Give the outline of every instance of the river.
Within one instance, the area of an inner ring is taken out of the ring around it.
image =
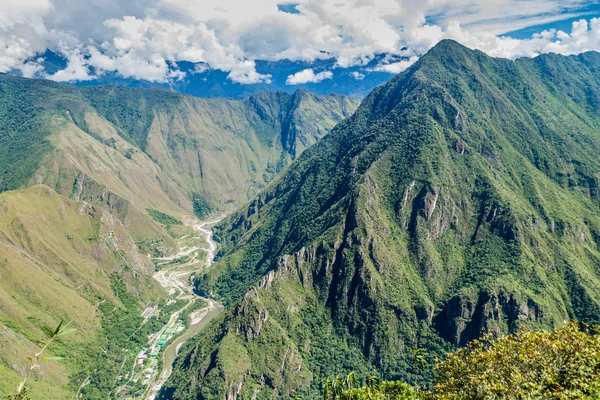
[[[213,264],[216,253],[217,246],[212,238],[213,234],[210,227],[219,222],[223,217],[216,220],[198,223],[194,224],[194,229],[204,235],[209,248],[200,248],[182,249],[179,254],[163,259],[168,262],[191,254],[195,251],[202,250],[206,252],[206,260],[199,269],[196,264],[192,270],[184,268],[194,262],[174,266],[156,273],[154,277],[169,293],[173,299],[189,301],[183,307],[172,314],[169,322],[156,335],[157,341],[161,334],[175,323],[181,314],[197,300],[202,300],[207,303],[207,307],[194,313],[195,317],[187,325],[186,330],[164,349],[162,353],[162,369],[159,374],[154,374],[153,380],[148,385],[147,400],[152,400],[156,398],[162,387],[171,374],[174,362],[183,343],[200,332],[216,317],[223,311],[223,306],[216,301],[199,297],[194,293],[188,277],[192,274],[209,267]]]

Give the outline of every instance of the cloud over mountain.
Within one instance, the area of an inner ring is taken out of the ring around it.
[[[286,84],[290,85],[294,85],[308,83],[317,83],[322,81],[326,79],[330,79],[333,77],[333,73],[330,71],[323,71],[316,74],[313,69],[305,69],[294,74],[289,76],[286,81]]]
[[[418,2],[410,0],[354,0],[347,2],[332,0],[300,0],[286,5],[274,0],[256,0],[251,4],[238,0],[138,0],[130,3],[113,0],[22,0],[18,2],[0,4],[0,71],[20,70],[25,77],[42,72],[38,55],[48,49],[62,53],[69,62],[66,68],[47,77],[59,81],[88,80],[113,71],[124,77],[159,82],[181,79],[183,73],[175,67],[179,61],[203,62],[229,73],[228,78],[239,83],[269,83],[270,76],[257,72],[254,60],[312,60],[335,57],[340,68],[367,63],[375,54],[386,53],[405,57],[404,61],[379,65],[378,70],[396,73],[406,68],[431,47],[444,38],[451,38],[495,56],[512,58],[550,52],[568,54],[600,49],[600,20],[592,18],[582,9],[590,2],[575,0],[524,1],[520,0],[427,0]],[[546,30],[524,39],[497,36],[502,32],[573,17],[582,19],[574,23],[570,32]],[[307,70],[289,77],[290,84],[328,79],[327,73]]]

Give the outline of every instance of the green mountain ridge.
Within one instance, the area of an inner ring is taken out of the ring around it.
[[[134,351],[158,323],[158,317],[145,325],[140,312],[150,306],[169,307],[162,302],[168,296],[152,277],[156,270],[152,258],[176,253],[179,249],[167,222],[195,213],[200,218],[230,210],[252,197],[281,170],[343,118],[354,111],[359,101],[341,96],[319,96],[302,90],[295,93],[258,93],[246,101],[196,99],[164,91],[113,87],[77,88],[48,81],[19,78],[2,74],[0,80],[0,284],[0,395],[13,392],[27,368],[27,360],[44,334],[41,325],[56,326],[60,320],[72,320],[80,335],[70,344],[58,344],[54,354],[65,356],[64,366],[54,362],[35,373],[31,398],[58,399],[73,397],[78,390],[84,398],[104,398],[114,388],[126,351]],[[186,227],[174,229],[184,236]]]
[[[597,323],[600,319],[600,215],[598,204],[600,125],[600,54],[593,52],[572,56],[545,55],[513,61],[492,58],[451,41],[442,41],[416,64],[367,96],[353,116],[343,121],[249,203],[216,227],[216,235],[222,246],[217,264],[195,282],[198,291],[216,296],[231,306],[219,320],[191,343],[186,343],[162,398],[197,399],[274,398],[298,391],[307,398],[317,398],[322,377],[354,370],[364,374],[375,371],[382,377],[426,384],[432,371],[420,372],[410,361],[410,349],[425,348],[431,360],[487,331],[501,335],[523,326],[537,328],[556,326],[568,318]]]
[[[154,89],[136,89],[113,86],[77,88],[48,81],[25,79],[3,74],[0,78],[2,137],[0,191],[20,188],[32,183],[46,183],[63,193],[70,188],[79,172],[108,187],[121,197],[135,200],[145,206],[152,200],[166,211],[179,214],[191,211],[190,192],[197,192],[218,209],[229,210],[251,198],[295,157],[330,130],[335,124],[355,110],[358,100],[338,95],[316,95],[300,89],[294,94],[261,92],[244,101],[236,100],[199,99]],[[145,182],[137,187],[127,178]]]

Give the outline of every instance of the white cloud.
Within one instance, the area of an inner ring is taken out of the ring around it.
[[[22,76],[29,78],[34,77],[35,75],[43,70],[43,66],[40,64],[44,59],[39,59],[37,60],[27,61],[22,64],[17,66],[16,69],[20,70]]]
[[[29,76],[41,71],[34,57],[47,49],[63,53],[68,61],[67,69],[49,77],[58,80],[83,80],[92,78],[90,70],[99,75],[110,72],[133,78],[162,82],[182,78],[182,73],[169,67],[180,61],[204,62],[211,67],[229,72],[229,79],[243,83],[267,82],[272,78],[257,72],[254,60],[312,60],[334,56],[340,68],[365,64],[380,52],[407,57],[401,62],[382,62],[376,69],[394,73],[406,68],[441,39],[452,38],[472,48],[478,48],[494,56],[513,58],[548,52],[572,54],[588,50],[600,50],[600,22],[595,19],[575,23],[571,32],[545,31],[525,40],[499,37],[499,33],[544,22],[581,15],[577,10],[589,3],[583,0],[415,0],[297,0],[299,14],[278,12],[276,0],[138,0],[129,3],[118,0],[21,0],[16,2],[0,1],[0,73],[16,69]],[[291,82],[329,78],[326,74],[303,71],[289,78]]]
[[[62,53],[67,55],[67,65],[65,69],[59,71],[52,75],[49,75],[48,78],[59,82],[86,81],[95,78],[90,72],[83,55],[78,49],[63,49]]]
[[[398,62],[386,64],[380,64],[373,69],[375,71],[379,71],[397,74],[405,70],[418,61],[418,56],[412,56],[407,60],[403,60]]]
[[[354,79],[358,80],[362,80],[366,77],[365,76],[364,74],[357,71],[354,71],[350,74],[354,77]]]
[[[333,77],[333,73],[330,71],[323,71],[315,74],[314,69],[305,69],[287,77],[286,84],[289,85],[295,85],[309,83],[317,83],[322,81],[326,79],[330,79]]]
[[[195,64],[193,73],[196,74],[201,74],[205,72],[210,70],[210,66],[209,66],[206,64]]]
[[[28,68],[24,66],[30,58],[34,57],[36,53],[44,51],[47,43],[45,39],[49,34],[43,23],[43,17],[48,14],[52,7],[51,2],[44,0],[25,0],[22,2],[0,2],[0,72],[6,72],[16,68],[28,70]]]

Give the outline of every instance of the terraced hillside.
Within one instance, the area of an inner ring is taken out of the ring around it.
[[[215,230],[222,247],[215,267],[196,281],[197,290],[222,299],[230,309],[194,343],[187,344],[164,391],[164,398],[193,399],[241,398],[270,398],[298,391],[303,398],[317,398],[322,377],[354,370],[363,375],[375,371],[384,378],[425,384],[431,371],[422,373],[411,361],[411,349],[424,349],[429,360],[488,331],[499,334],[525,326],[536,328],[555,326],[567,319],[600,322],[600,214],[598,193],[600,133],[600,54],[592,52],[570,57],[547,55],[514,61],[492,58],[451,41],[442,41],[413,66],[373,92],[363,102],[356,113],[300,157],[247,206],[230,216]]]

